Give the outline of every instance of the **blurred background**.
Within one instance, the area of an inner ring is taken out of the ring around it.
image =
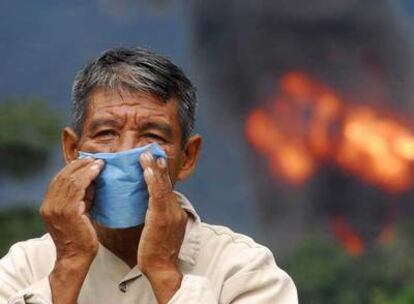
[[[59,130],[69,122],[71,82],[77,70],[95,55],[111,47],[141,45],[166,55],[183,68],[198,88],[199,104],[197,130],[204,138],[204,148],[197,173],[179,189],[190,198],[204,221],[228,226],[239,232],[247,234],[271,248],[279,265],[292,276],[297,285],[301,303],[414,303],[414,170],[414,2],[407,0],[338,0],[218,1],[148,0],[38,1],[2,0],[0,6],[0,254],[4,256],[11,244],[45,233],[37,212],[49,181],[63,165],[59,144]]]

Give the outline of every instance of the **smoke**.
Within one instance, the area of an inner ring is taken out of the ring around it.
[[[396,99],[405,101],[412,90],[408,89],[412,74],[412,59],[411,50],[402,36],[395,16],[387,1],[355,1],[343,0],[310,2],[305,0],[283,1],[213,1],[197,1],[194,15],[196,50],[201,62],[207,63],[205,68],[215,80],[213,87],[217,88],[220,94],[225,94],[226,100],[232,104],[231,110],[246,110],[245,104],[253,102],[268,89],[269,83],[283,72],[287,70],[297,69],[306,70],[331,81],[334,86],[345,91],[362,91],[361,87],[377,89],[385,82]]]
[[[228,0],[195,1],[193,8],[194,48],[216,101],[217,125],[232,125],[243,133],[243,121],[251,109],[259,104],[275,90],[278,78],[284,73],[297,70],[306,72],[320,79],[353,102],[395,106],[404,111],[410,111],[413,76],[413,52],[399,19],[389,1],[350,0],[314,1],[300,0],[266,1]],[[392,205],[398,205],[405,199],[401,196],[386,196],[384,192],[361,183],[337,169],[327,166],[307,184],[299,188],[291,187],[270,177],[263,160],[246,147],[250,154],[257,201],[263,231],[269,236],[268,243],[282,253],[287,252],[309,232],[325,231],[331,216],[342,216],[360,231],[363,237],[369,240],[375,239],[388,219],[387,215]]]

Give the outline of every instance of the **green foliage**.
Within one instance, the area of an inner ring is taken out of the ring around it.
[[[11,245],[19,241],[23,241],[31,238],[38,237],[44,234],[45,230],[42,224],[37,210],[28,207],[24,208],[3,210],[0,213],[0,257],[6,254]]]
[[[411,268],[412,262],[412,230],[407,230],[407,225],[400,228],[394,241],[388,245],[374,244],[368,247],[362,256],[354,257],[347,255],[341,247],[331,241],[314,238],[309,239],[302,244],[291,257],[286,268],[293,278],[297,286],[301,303],[308,304],[319,303],[386,304],[409,304],[414,303],[414,274]],[[410,249],[407,248],[411,244]]]
[[[405,285],[408,285],[402,291],[402,292],[393,299],[391,303],[390,301],[389,303],[396,304],[403,304],[414,303],[414,281],[412,281]]]
[[[292,258],[288,266],[289,272],[293,277],[303,299],[306,299],[306,303],[328,303],[335,296],[336,290],[336,285],[338,281],[346,269],[348,259],[342,251],[338,248],[329,243],[318,240],[307,240],[296,252]]]
[[[45,166],[53,148],[59,138],[60,118],[58,114],[52,110],[46,101],[35,98],[5,98],[0,101],[0,176],[23,178],[36,173]],[[20,209],[0,210],[0,256],[4,255],[12,244],[18,241],[40,236],[44,231],[37,210],[26,208],[18,208]]]
[[[59,138],[60,120],[59,115],[54,111],[50,107],[44,100],[33,98],[7,98],[0,101],[0,174],[19,178],[28,176],[42,169],[46,164],[52,148]]]

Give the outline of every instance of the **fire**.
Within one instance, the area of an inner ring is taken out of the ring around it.
[[[414,138],[399,122],[391,118],[385,118],[368,107],[352,107],[348,112],[344,122],[344,130],[342,136],[341,144],[335,157],[338,163],[345,169],[349,169],[367,182],[377,185],[391,192],[398,192],[406,190],[412,186],[412,177],[411,168],[413,152],[411,144]]]
[[[367,183],[377,186],[389,192],[403,192],[413,187],[414,133],[399,116],[383,109],[370,106],[354,105],[343,100],[333,89],[301,72],[289,72],[280,78],[278,92],[267,101],[266,108],[254,108],[246,119],[246,136],[253,148],[266,157],[270,172],[292,184],[300,184],[306,182],[317,170],[322,163],[330,162]]]
[[[365,246],[364,242],[354,230],[352,227],[350,227],[344,218],[340,216],[336,216],[331,219],[331,226],[333,233],[338,240],[342,243],[346,251],[352,256],[360,256],[364,252]]]
[[[294,138],[288,138],[269,115],[265,111],[257,110],[252,112],[248,118],[246,125],[247,135],[251,143],[257,150],[268,158],[271,171],[275,174],[282,171],[284,175],[291,182],[295,184],[302,183],[312,174],[315,169],[315,162],[301,141]]]

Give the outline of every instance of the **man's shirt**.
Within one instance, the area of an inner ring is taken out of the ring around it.
[[[249,237],[235,233],[226,227],[210,225],[202,222],[190,203],[183,195],[179,194],[180,205],[190,214],[186,229],[184,240],[179,253],[179,265],[183,278],[180,288],[169,302],[171,304],[216,304],[220,303],[247,304],[294,304],[298,303],[296,288],[290,277],[277,266],[269,249],[256,243]],[[52,303],[51,291],[48,277],[54,266],[56,255],[55,247],[51,235],[47,234],[40,238],[18,243],[12,246],[8,254],[0,260],[0,304],[5,303]],[[149,281],[136,266],[132,269],[124,262],[100,244],[98,253],[90,267],[88,274],[83,284],[78,300],[78,304],[91,303],[129,303],[157,303]]]

